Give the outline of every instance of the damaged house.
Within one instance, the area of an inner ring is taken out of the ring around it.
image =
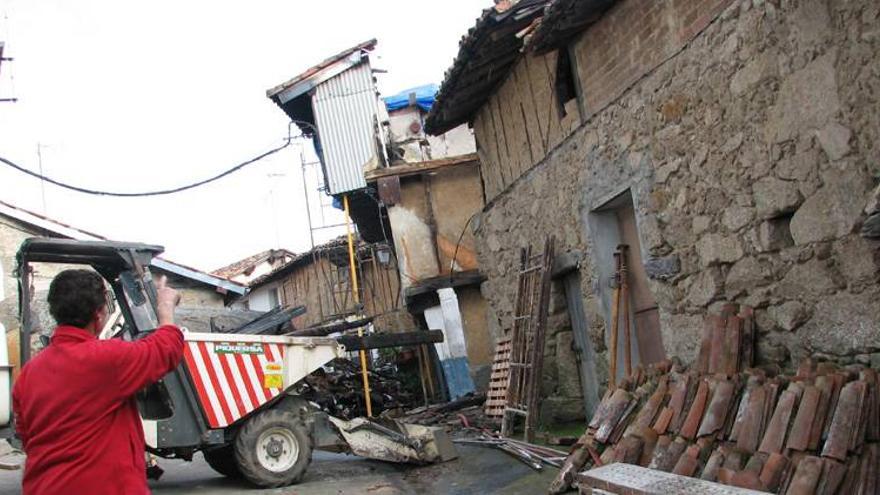
[[[754,307],[758,333],[756,361],[791,369],[805,355],[836,361],[880,363],[880,299],[877,219],[880,170],[880,115],[876,72],[878,7],[876,2],[709,0],[639,2],[635,0],[506,0],[485,11],[461,42],[459,54],[447,73],[426,123],[427,132],[436,136],[467,122],[475,132],[485,204],[472,223],[479,266],[486,278],[481,293],[488,299],[490,330],[496,341],[512,326],[519,248],[541,245],[549,234],[555,237],[561,275],[554,279],[545,352],[543,420],[580,420],[598,397],[584,397],[584,382],[608,383],[609,352],[622,353],[622,341],[610,352],[616,250],[627,244],[631,347],[634,365],[676,356],[690,363],[697,357],[704,315],[728,301]]]
[[[479,287],[484,278],[476,261],[474,238],[468,227],[474,214],[483,207],[483,194],[472,131],[464,124],[433,137],[424,132],[424,121],[434,102],[436,85],[420,86],[380,100],[369,58],[377,42],[373,39],[337,54],[267,92],[267,96],[282,109],[313,143],[325,178],[325,192],[343,204],[356,226],[364,248],[392,256],[389,266],[397,272],[394,289],[407,313],[404,320],[423,329],[443,329],[445,340],[435,346],[436,356],[442,364],[439,380],[445,382],[448,395],[454,398],[487,386],[491,361],[491,342],[487,333],[486,304]],[[374,322],[376,332],[400,330],[386,319],[382,325]],[[273,279],[281,291],[281,280]],[[293,293],[283,288],[284,295]]]
[[[295,256],[287,262],[249,282],[249,294],[235,304],[241,308],[259,311],[269,311],[278,307],[287,308],[303,305],[306,311],[292,320],[294,328],[301,329],[320,327],[358,319],[367,319],[378,328],[387,331],[405,331],[413,328],[412,318],[402,309],[398,276],[394,261],[387,249],[359,242],[355,260],[359,283],[358,290],[360,303],[356,304],[352,297],[351,274],[347,241],[342,237],[318,246],[309,251]]]

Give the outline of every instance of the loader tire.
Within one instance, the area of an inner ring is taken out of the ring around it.
[[[301,480],[311,460],[312,454],[312,443],[308,428],[294,412],[277,409],[271,409],[262,412],[249,419],[239,431],[234,444],[235,459],[242,476],[255,485],[266,488],[272,488],[290,485]]]
[[[209,466],[218,473],[233,479],[241,479],[243,476],[239,468],[235,454],[234,449],[232,444],[228,444],[220,447],[204,450],[203,453],[205,459]]]

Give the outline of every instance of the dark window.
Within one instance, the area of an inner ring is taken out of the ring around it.
[[[562,47],[557,52],[557,59],[555,83],[555,90],[560,118],[564,117],[566,113],[565,107],[568,102],[576,98],[576,83],[571,59],[567,47]]]

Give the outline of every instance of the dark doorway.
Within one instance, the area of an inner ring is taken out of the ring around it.
[[[667,357],[661,339],[659,316],[656,300],[650,290],[647,275],[642,262],[641,246],[631,192],[628,190],[590,213],[588,219],[593,247],[592,260],[599,277],[599,293],[606,319],[606,344],[610,346],[610,335],[612,327],[613,285],[616,269],[614,254],[620,244],[628,245],[626,263],[629,268],[627,272],[629,312],[625,317],[629,319],[629,326],[631,330],[631,353],[633,366],[661,361]],[[624,339],[618,338],[617,363],[623,363]],[[618,365],[617,379],[624,377],[623,366]],[[619,328],[623,331],[622,323]]]
[[[575,353],[578,363],[580,382],[584,399],[585,418],[592,418],[599,401],[599,388],[596,370],[596,363],[595,352],[589,334],[589,325],[584,308],[581,288],[580,263],[582,252],[569,252],[557,257],[554,263],[553,278],[560,282],[565,294],[566,304],[572,327]]]

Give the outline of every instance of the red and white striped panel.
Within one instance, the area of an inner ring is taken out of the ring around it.
[[[278,369],[272,373],[280,374],[285,348],[282,344],[240,344],[262,347],[262,353],[215,352],[215,346],[225,344],[240,345],[233,342],[223,343],[196,341],[188,341],[185,346],[184,359],[209,425],[214,428],[221,428],[229,425],[281,393],[282,389],[274,387],[266,388],[267,381],[264,371],[267,366]],[[270,376],[268,385],[277,385],[280,378]]]

